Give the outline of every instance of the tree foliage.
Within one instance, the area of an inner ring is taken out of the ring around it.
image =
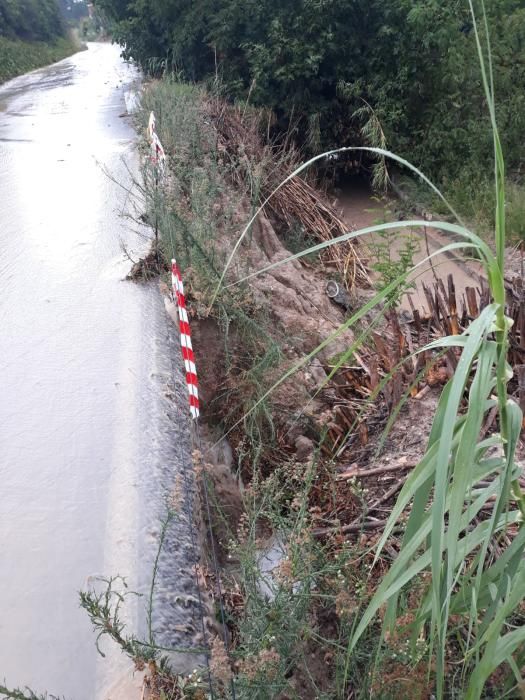
[[[69,22],[75,23],[88,16],[87,0],[58,0],[59,7],[63,17]]]
[[[472,171],[490,167],[492,148],[489,129],[479,129],[485,113],[472,23],[465,0],[282,0],[278,4],[273,0],[95,0],[115,22],[115,37],[124,47],[124,54],[146,68],[164,64],[175,68],[190,80],[202,80],[218,72],[231,98],[250,98],[251,102],[273,108],[284,127],[292,120],[302,141],[318,148],[355,144],[360,137],[362,124],[354,116],[365,99],[379,120],[390,148],[406,155],[437,179],[451,178],[466,168]],[[522,135],[525,127],[525,10],[522,0],[488,0],[501,129],[509,167],[519,170],[524,154]]]
[[[20,39],[28,41],[49,41],[64,35],[65,29],[64,24],[57,0],[0,0],[0,35],[12,39]]]

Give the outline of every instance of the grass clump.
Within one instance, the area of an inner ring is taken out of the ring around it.
[[[175,256],[184,271],[186,289],[196,318],[213,324],[216,349],[222,356],[221,381],[209,405],[210,417],[224,426],[232,426],[247,413],[242,430],[238,432],[241,460],[248,464],[261,458],[275,444],[275,428],[267,401],[259,401],[267,389],[268,379],[280,365],[283,358],[281,344],[284,337],[271,321],[268,311],[246,284],[232,290],[224,289],[210,316],[209,303],[236,231],[257,199],[264,170],[252,165],[249,158],[240,159],[218,147],[216,131],[212,127],[209,116],[215,109],[213,98],[204,88],[179,82],[176,78],[167,77],[151,85],[143,100],[142,125],[146,124],[151,110],[156,116],[160,138],[169,157],[167,178],[159,188],[147,160],[143,176],[149,221],[158,232],[161,255],[168,261]],[[240,182],[246,183],[246,201],[239,207],[237,189]],[[257,411],[248,412],[255,403]]]
[[[445,183],[445,190],[451,201],[464,216],[466,220],[470,222],[490,240],[490,234],[493,224],[493,206],[494,184],[487,175],[478,175],[470,173],[465,173],[452,181]],[[525,184],[517,178],[507,178],[505,185],[505,193],[506,239],[509,245],[525,241]]]
[[[478,230],[485,240],[491,244],[494,208],[493,196],[494,192],[494,185],[488,174],[465,170],[453,179],[445,179],[442,189],[447,199],[469,224],[473,229]],[[506,239],[509,246],[525,241],[525,183],[517,176],[507,176],[505,185],[506,195],[505,207],[506,217]],[[414,202],[422,209],[443,217],[450,213],[440,200],[418,183],[402,177],[399,182],[401,191],[405,194],[409,209]]]
[[[69,38],[60,38],[51,42],[31,42],[7,38],[0,35],[0,84],[17,76],[63,59],[73,54],[79,50],[79,45]]]

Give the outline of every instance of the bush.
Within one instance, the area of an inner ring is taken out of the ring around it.
[[[62,38],[50,43],[40,42],[28,42],[15,39],[10,39],[0,36],[0,83],[4,82],[24,73],[58,61],[78,51],[78,47],[70,39]]]

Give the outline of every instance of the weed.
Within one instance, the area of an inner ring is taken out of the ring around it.
[[[287,228],[286,232],[283,236],[283,241],[286,248],[288,250],[292,253],[297,253],[313,245],[315,241],[312,235],[307,233],[299,222],[295,222]],[[305,262],[312,262],[318,259],[318,255],[314,254],[311,256],[305,256]]]
[[[525,185],[517,183],[510,183],[507,187],[506,210],[506,225],[508,229],[509,242],[518,241],[525,242]]]
[[[22,689],[18,688],[10,689],[5,686],[0,684],[0,698],[7,698],[13,700],[60,700],[57,696],[49,695],[46,693],[42,694],[38,694],[28,688]]]
[[[121,608],[128,596],[139,595],[127,589],[126,581],[120,575],[108,579],[102,578],[98,581],[103,585],[103,590],[99,592],[94,590],[80,592],[80,606],[87,612],[94,629],[97,633],[96,642],[97,649],[102,656],[106,656],[99,647],[100,639],[105,636],[110,637],[122,650],[129,658],[135,662],[138,668],[143,668],[147,662],[155,658],[155,649],[150,646],[142,643],[134,637],[124,636],[125,626],[120,617]],[[115,584],[120,584],[118,590]]]
[[[490,240],[493,223],[493,184],[487,176],[473,175],[469,173],[464,173],[453,181],[445,185],[451,200],[464,215],[466,219],[483,231],[486,237]],[[505,212],[506,216],[506,237],[510,243],[525,241],[525,187],[523,182],[508,180],[506,186]]]
[[[147,671],[146,684],[154,693],[153,697],[168,697],[177,700],[184,698],[206,698],[202,691],[208,688],[208,684],[201,671],[196,670],[187,676],[174,673],[171,669],[168,658],[163,652],[177,652],[193,654],[207,653],[207,649],[191,648],[165,648],[157,646],[151,640],[147,642],[126,634],[121,615],[122,608],[129,596],[138,596],[135,592],[128,590],[125,579],[119,576],[115,576],[108,579],[101,578],[97,581],[101,587],[100,591],[93,590],[80,592],[80,605],[87,613],[94,629],[97,633],[96,644],[99,653],[104,656],[99,644],[102,637],[109,637],[134,664],[135,668],[140,671]]]
[[[391,283],[400,278],[405,279],[408,273],[414,266],[414,257],[420,250],[418,240],[412,232],[388,231],[378,232],[375,237],[368,245],[373,259],[371,267],[377,276],[375,283],[376,288],[381,291],[388,287]],[[407,290],[416,286],[407,280],[407,282],[393,289],[387,296],[385,302],[388,307],[392,308],[396,307]]]
[[[316,461],[309,465],[287,465],[276,469],[266,480],[255,476],[245,499],[246,513],[244,524],[230,544],[232,557],[239,563],[237,582],[244,602],[242,612],[236,616],[238,642],[233,652],[237,669],[236,687],[241,698],[274,698],[285,692],[292,692],[298,674],[303,675],[303,681],[318,698],[318,680],[308,675],[308,661],[305,657],[324,647],[318,640],[319,626],[315,619],[315,607],[323,608],[330,595],[323,590],[339,564],[327,561],[322,547],[311,535],[312,517],[309,511],[309,497],[316,479]],[[265,531],[274,533],[269,541],[262,536]],[[329,670],[326,685],[332,683]]]
[[[494,186],[488,174],[465,170],[453,179],[444,179],[443,191],[447,199],[472,227],[479,231],[485,240],[490,243],[493,238]],[[509,244],[516,243],[525,240],[525,186],[522,180],[508,177],[506,183],[506,236]],[[416,203],[420,209],[443,216],[449,213],[447,209],[439,199],[418,183],[405,178],[400,178],[400,188],[407,200],[409,210],[412,203]]]

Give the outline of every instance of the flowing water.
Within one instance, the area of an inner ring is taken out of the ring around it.
[[[377,233],[365,235],[361,240],[365,245],[361,253],[370,269],[379,260],[373,246],[388,244],[392,260],[399,260],[401,252],[406,252],[409,238],[413,247],[412,264],[417,265],[432,255],[432,265],[425,261],[410,278],[413,284],[409,291],[414,307],[424,315],[428,315],[428,303],[423,290],[423,284],[432,289],[437,278],[442,279],[446,287],[448,274],[453,276],[458,302],[463,296],[466,287],[479,285],[483,270],[479,263],[471,260],[467,262],[456,256],[446,256],[437,252],[453,241],[444,234],[435,229],[428,228],[426,235],[419,229],[399,229],[389,235],[388,239],[381,239]],[[396,201],[375,197],[366,182],[358,178],[349,178],[345,183],[335,203],[343,218],[353,230],[369,227],[382,223],[396,220]],[[406,293],[401,301],[401,307],[407,311],[411,309]],[[401,218],[419,220],[421,216],[405,212]],[[372,272],[372,278],[377,279],[378,275]],[[368,248],[366,243],[372,243],[372,247]]]
[[[89,49],[55,65],[17,79],[0,88],[0,389],[0,680],[77,700],[110,697],[105,689],[123,671],[120,658],[105,644],[108,658],[103,662],[97,654],[88,618],[78,605],[78,590],[91,584],[97,576],[120,573],[128,578],[130,587],[147,593],[166,493],[187,454],[185,413],[171,398],[181,387],[171,381],[176,345],[156,286],[122,281],[130,266],[122,245],[134,256],[147,247],[143,231],[122,213],[130,210],[130,172],[137,169],[134,131],[125,117],[125,92],[135,87],[140,76],[120,58],[118,48],[105,44],[90,44]],[[173,580],[191,598],[191,541],[180,529],[169,532],[158,581],[158,597],[164,599]],[[164,645],[179,640],[172,630],[189,616],[173,602],[167,601],[153,620]],[[132,632],[144,628],[143,600],[137,598],[126,613]]]

